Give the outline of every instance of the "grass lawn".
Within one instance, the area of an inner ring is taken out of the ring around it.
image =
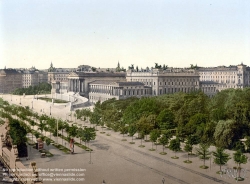
[[[40,97],[37,99],[43,100],[48,102],[52,102],[52,98],[44,97]],[[68,101],[58,99],[54,99],[54,103],[68,103]]]

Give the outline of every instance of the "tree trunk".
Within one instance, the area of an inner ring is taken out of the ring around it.
[[[241,169],[240,164],[239,162],[238,172],[237,170],[238,174],[238,178],[242,178],[240,176]]]

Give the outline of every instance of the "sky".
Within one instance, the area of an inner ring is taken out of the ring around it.
[[[189,67],[191,63],[206,67],[223,65],[228,66],[243,63],[250,66],[250,0],[244,0],[138,0],[0,0],[0,68],[29,68],[33,66],[39,69],[45,69],[49,68],[51,61],[56,68],[74,68],[80,65],[87,65],[104,68],[116,68],[118,61],[125,69],[132,64],[140,68],[151,67],[157,63],[161,65],[165,64],[171,67]]]

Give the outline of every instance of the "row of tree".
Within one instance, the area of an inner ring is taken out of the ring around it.
[[[115,131],[119,131],[123,134],[130,134],[133,143],[133,137],[137,132],[139,138],[147,140],[147,134],[152,144],[151,150],[154,150],[153,145],[161,144],[163,149],[162,154],[164,154],[164,148],[167,146],[176,153],[177,151],[181,150],[181,142],[185,143],[184,150],[188,153],[192,153],[194,144],[200,144],[196,152],[204,162],[203,168],[205,168],[205,161],[212,153],[214,157],[214,162],[220,165],[220,173],[222,165],[226,164],[230,157],[225,151],[226,148],[237,150],[234,154],[234,160],[240,169],[240,164],[247,162],[247,157],[242,153],[250,150],[250,123],[249,108],[250,88],[243,89],[235,90],[233,89],[222,91],[212,98],[208,98],[204,93],[200,91],[187,94],[185,93],[178,93],[148,98],[132,98],[121,100],[110,99],[102,103],[96,102],[92,113],[89,109],[76,110],[77,118],[90,119],[90,122],[96,125],[107,126]],[[216,152],[209,152],[208,148],[211,144],[217,147]],[[245,145],[239,140],[246,138]]]
[[[51,135],[55,136],[59,135],[63,137],[65,130],[67,142],[69,142],[71,138],[80,138],[80,145],[82,140],[85,142],[85,146],[90,141],[95,139],[96,134],[94,128],[90,128],[84,127],[79,128],[75,125],[72,124],[71,126],[65,121],[44,115],[39,116],[37,112],[32,112],[29,107],[25,107],[13,105],[9,105],[9,103],[0,99],[0,113],[1,117],[9,120],[10,131],[10,135],[12,139],[14,144],[20,147],[20,145],[24,145],[27,140],[26,135],[30,133],[34,134],[37,139],[40,135],[43,140],[47,142],[50,139],[45,139],[43,132],[50,132],[50,138],[51,140]],[[36,125],[40,133],[33,130]],[[25,122],[29,122],[28,126]],[[62,140],[62,146],[63,144],[63,138]],[[21,154],[21,152],[23,151],[19,150]]]
[[[227,149],[239,149],[243,152],[250,151],[250,91],[249,87],[244,89],[230,89],[222,91],[217,94],[212,98],[210,98],[200,91],[189,93],[177,93],[148,98],[143,98],[139,99],[134,97],[123,100],[110,99],[102,103],[98,102],[94,105],[93,113],[86,109],[76,111],[77,118],[89,118],[90,122],[96,125],[107,126],[115,131],[119,131],[123,134],[128,134],[133,137],[137,132],[139,137],[147,139],[147,135],[156,134],[152,137],[157,137],[153,140],[159,141],[165,137],[168,139],[175,135],[183,142],[187,141],[191,136],[192,140],[192,144],[204,143]],[[246,138],[245,145],[239,140]]]

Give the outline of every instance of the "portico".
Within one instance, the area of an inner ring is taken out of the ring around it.
[[[97,80],[110,81],[125,81],[125,73],[99,73],[81,72],[71,72],[68,77],[68,92],[71,92],[78,93],[82,96],[86,96],[87,98],[89,91],[89,83],[90,83]],[[106,88],[102,88],[103,92],[104,91],[108,92],[112,89]]]
[[[84,88],[84,84],[85,80],[83,79],[76,78],[75,80],[74,78],[69,80],[68,81],[68,90],[74,92],[83,93],[85,92]]]

